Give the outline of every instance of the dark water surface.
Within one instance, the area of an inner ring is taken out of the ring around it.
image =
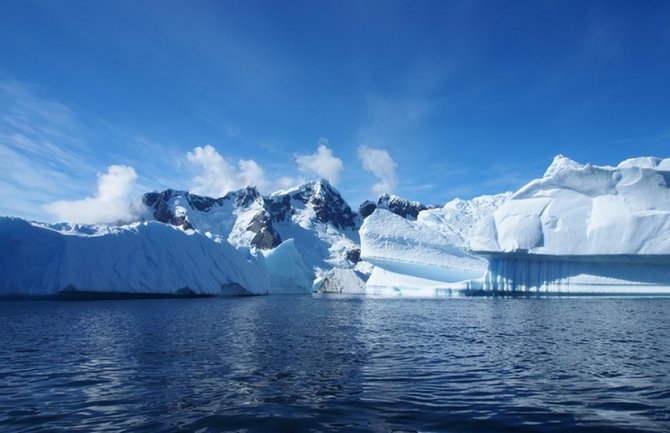
[[[231,299],[172,299],[92,301],[0,301],[0,431],[128,431],[145,432],[176,431],[302,432],[335,431],[351,432],[588,431],[670,431],[670,299],[628,298],[391,300],[274,296]]]

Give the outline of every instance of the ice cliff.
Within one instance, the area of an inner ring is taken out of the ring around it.
[[[374,265],[372,273],[366,284],[366,293],[375,296],[437,296],[450,293],[452,289],[464,287],[464,281],[481,276],[486,268],[486,261],[466,252],[454,243],[454,239],[437,229],[431,224],[408,220],[383,209],[377,209],[366,218],[360,230],[362,259]]]
[[[494,290],[529,290],[590,293],[597,292],[667,292],[670,279],[670,222],[670,159],[647,157],[625,160],[615,167],[581,164],[559,155],[554,160],[542,178],[534,180],[519,190],[504,204],[489,216],[480,221],[469,240],[469,247],[490,260],[483,288]]]
[[[32,223],[16,218],[0,217],[0,295],[50,296],[60,293],[85,292],[125,293],[129,294],[230,295],[264,293],[270,290],[269,274],[262,258],[257,258],[242,250],[237,250],[227,243],[216,242],[194,231],[187,233],[162,223],[150,222],[118,227],[61,225],[49,226]]]
[[[514,194],[511,199],[479,224],[470,241],[470,248],[477,251],[500,252],[525,251],[538,254],[565,255],[632,254],[670,254],[670,159],[640,158],[627,160],[615,167],[604,167],[578,163],[562,156],[557,156],[542,178],[532,181]]]

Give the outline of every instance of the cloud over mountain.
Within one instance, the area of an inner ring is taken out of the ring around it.
[[[362,163],[364,169],[370,172],[379,180],[372,186],[372,190],[375,195],[380,195],[384,193],[392,193],[396,188],[398,183],[396,171],[397,166],[395,162],[388,152],[384,149],[374,148],[364,145],[358,147],[358,156]]]
[[[54,216],[56,220],[77,223],[114,223],[131,221],[135,215],[130,196],[134,188],[137,179],[137,175],[133,167],[120,165],[110,165],[106,173],[98,175],[98,186],[96,195],[79,200],[61,200],[45,205],[45,209]]]
[[[343,169],[343,164],[342,160],[334,156],[331,148],[328,147],[328,141],[323,138],[319,140],[319,145],[315,154],[298,155],[294,158],[300,171],[304,173],[313,174],[319,177],[327,179],[331,184],[336,185],[339,183]]]

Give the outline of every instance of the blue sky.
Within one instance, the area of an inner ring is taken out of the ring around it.
[[[132,166],[120,188],[135,197],[143,191],[170,187],[211,192],[237,186],[258,173],[266,191],[320,175],[330,176],[353,206],[383,190],[423,202],[444,203],[450,199],[513,190],[541,174],[559,152],[581,162],[612,164],[637,155],[670,156],[670,2],[664,1],[297,1],[238,2],[208,1],[33,1],[0,2],[0,213],[54,220],[53,201],[95,199],[109,166]]]

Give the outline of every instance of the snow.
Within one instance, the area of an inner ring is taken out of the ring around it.
[[[449,202],[441,208],[430,209],[420,212],[417,218],[418,223],[428,226],[438,231],[449,239],[450,244],[459,247],[465,247],[470,234],[471,229],[483,218],[489,215],[504,203],[509,200],[512,195],[511,191],[502,194],[492,195],[484,195],[468,200],[457,198]]]
[[[296,247],[308,267],[314,270],[319,277],[323,275],[333,267],[350,268],[354,266],[347,258],[347,252],[359,248],[358,223],[354,217],[354,224],[350,227],[342,227],[332,223],[321,221],[317,216],[315,210],[315,202],[326,202],[334,200],[342,200],[337,191],[325,180],[309,182],[288,190],[276,192],[270,195],[270,199],[280,202],[286,197],[290,197],[290,216],[282,221],[274,222],[274,228],[282,239],[293,239]],[[351,209],[344,203],[334,203],[342,207],[335,209],[339,213],[351,213]]]
[[[192,230],[185,232],[164,224],[153,222],[139,223],[118,227],[63,225],[46,226],[14,218],[1,217],[0,223],[0,295],[52,295],[64,291],[146,294],[169,294],[190,293],[206,295],[231,295],[267,292],[270,282],[266,266],[247,251],[239,251],[224,242],[215,242]]]
[[[314,274],[304,263],[300,254],[296,248],[292,238],[283,242],[276,248],[265,253],[265,260],[270,276],[270,294],[302,294],[311,292],[314,278]]]
[[[670,159],[647,157],[628,159],[615,167],[580,164],[559,154],[541,178],[534,180],[519,190],[495,212],[478,223],[469,240],[469,247],[489,259],[489,265],[482,285],[485,290],[575,293],[670,293]]]
[[[482,276],[486,268],[486,261],[467,253],[453,243],[453,239],[429,225],[410,221],[383,209],[376,209],[364,222],[360,230],[361,240],[361,258],[375,266],[366,285],[368,293],[378,295],[400,292],[411,296],[415,288],[427,289],[433,293],[436,287],[442,289],[450,287],[462,286],[461,282]],[[425,290],[415,293],[420,296],[425,296]]]
[[[314,285],[314,289],[322,293],[351,294],[366,294],[365,282],[357,272],[352,269],[333,268],[329,271],[321,278],[316,280]]]
[[[670,161],[652,157],[629,159],[614,167],[581,164],[559,155],[547,170],[544,177],[533,181],[522,188],[490,216],[479,223],[469,242],[470,248],[477,251],[498,252],[526,251],[530,253],[551,255],[670,254],[670,191],[668,181],[670,177]]]
[[[236,247],[253,247],[252,240],[256,234],[249,229],[253,219],[261,213],[265,213],[271,221],[272,232],[277,234],[281,240],[292,239],[305,264],[320,276],[333,267],[351,268],[355,265],[346,259],[349,252],[359,248],[359,240],[358,229],[360,222],[336,190],[325,179],[308,182],[288,190],[275,192],[269,196],[261,196],[256,189],[250,187],[230,193],[224,197],[218,199],[196,196],[185,191],[170,191],[166,207],[176,217],[184,217],[194,229],[219,242],[227,241]],[[340,225],[330,221],[322,221],[318,216],[315,207],[324,204],[333,215],[347,218],[347,224]],[[206,201],[209,205],[203,211],[191,206],[190,201]],[[153,208],[145,214],[145,219],[154,219]]]

